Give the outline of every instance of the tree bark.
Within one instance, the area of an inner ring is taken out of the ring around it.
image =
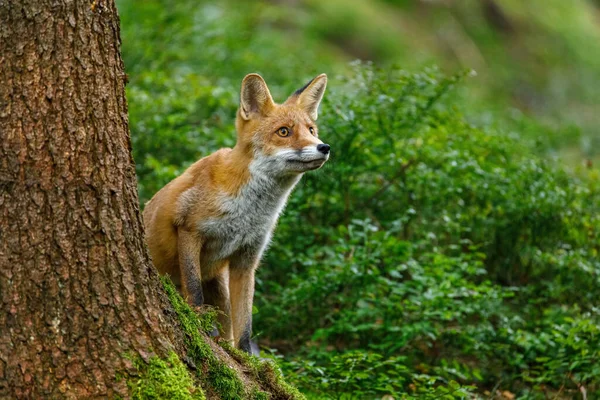
[[[128,128],[127,106],[124,89],[126,78],[120,54],[119,20],[113,0],[0,0],[0,398],[83,398],[127,396],[127,382],[115,377],[133,369],[131,358],[155,353],[161,356],[172,350],[183,355],[181,332],[167,310],[171,307],[149,258],[144,242]]]

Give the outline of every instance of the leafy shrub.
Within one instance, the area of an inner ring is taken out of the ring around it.
[[[598,391],[597,368],[598,337],[590,327],[600,323],[594,301],[600,294],[598,287],[598,211],[599,197],[597,178],[579,179],[534,154],[535,143],[516,136],[468,125],[453,107],[439,97],[460,78],[445,78],[433,69],[412,75],[398,69],[379,70],[369,65],[357,65],[355,75],[327,101],[320,126],[323,138],[333,146],[332,160],[322,173],[307,175],[293,196],[282,220],[263,272],[257,325],[270,340],[282,340],[301,357],[318,363],[311,368],[323,371],[328,381],[322,390],[334,387],[330,379],[341,379],[327,354],[330,350],[374,352],[384,363],[402,356],[413,374],[425,373],[442,382],[457,381],[491,388],[498,384],[526,397],[543,390],[575,390],[579,384]],[[408,379],[398,380],[408,392]],[[371,372],[372,384],[378,382],[377,374]],[[536,383],[532,393],[528,383]]]
[[[307,390],[311,398],[348,399],[382,397],[387,398],[450,399],[461,399],[471,395],[472,387],[462,386],[455,381],[443,382],[438,378],[423,374],[415,374],[405,365],[402,357],[384,359],[380,354],[356,350],[339,354],[331,353],[320,353],[321,358],[326,356],[326,368],[317,365],[317,361],[300,359],[288,361],[279,358],[279,363],[290,372],[290,378],[293,382]],[[408,382],[409,393],[404,392],[403,387]]]

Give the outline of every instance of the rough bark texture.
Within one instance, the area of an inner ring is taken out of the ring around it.
[[[181,335],[174,320],[162,310],[171,309],[144,246],[134,167],[131,157],[127,110],[124,88],[126,78],[120,54],[119,21],[113,0],[72,1],[68,0],[0,0],[0,398],[83,398],[127,396],[126,380],[117,377],[132,369],[131,357],[146,356],[152,350],[162,356],[172,349],[181,354]]]

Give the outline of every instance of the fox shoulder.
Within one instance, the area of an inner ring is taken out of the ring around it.
[[[226,161],[230,158],[231,148],[223,148],[208,156],[203,158],[192,165],[178,178],[181,182],[176,183],[180,186],[176,189],[178,193],[175,202],[175,211],[173,221],[174,226],[189,226],[191,229],[195,223],[199,220],[208,216],[218,213],[218,203],[223,191],[221,181],[235,181],[236,171],[229,171]]]

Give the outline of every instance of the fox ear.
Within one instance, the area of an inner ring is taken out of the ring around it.
[[[302,88],[296,91],[292,96],[297,98],[296,103],[306,111],[313,120],[317,120],[318,114],[318,108],[323,97],[327,83],[327,78],[326,74],[321,74],[312,80]]]
[[[265,81],[260,75],[253,73],[254,74],[249,74],[242,80],[240,99],[240,115],[244,120],[248,120],[257,115],[266,115],[273,106],[274,104],[269,90]]]

